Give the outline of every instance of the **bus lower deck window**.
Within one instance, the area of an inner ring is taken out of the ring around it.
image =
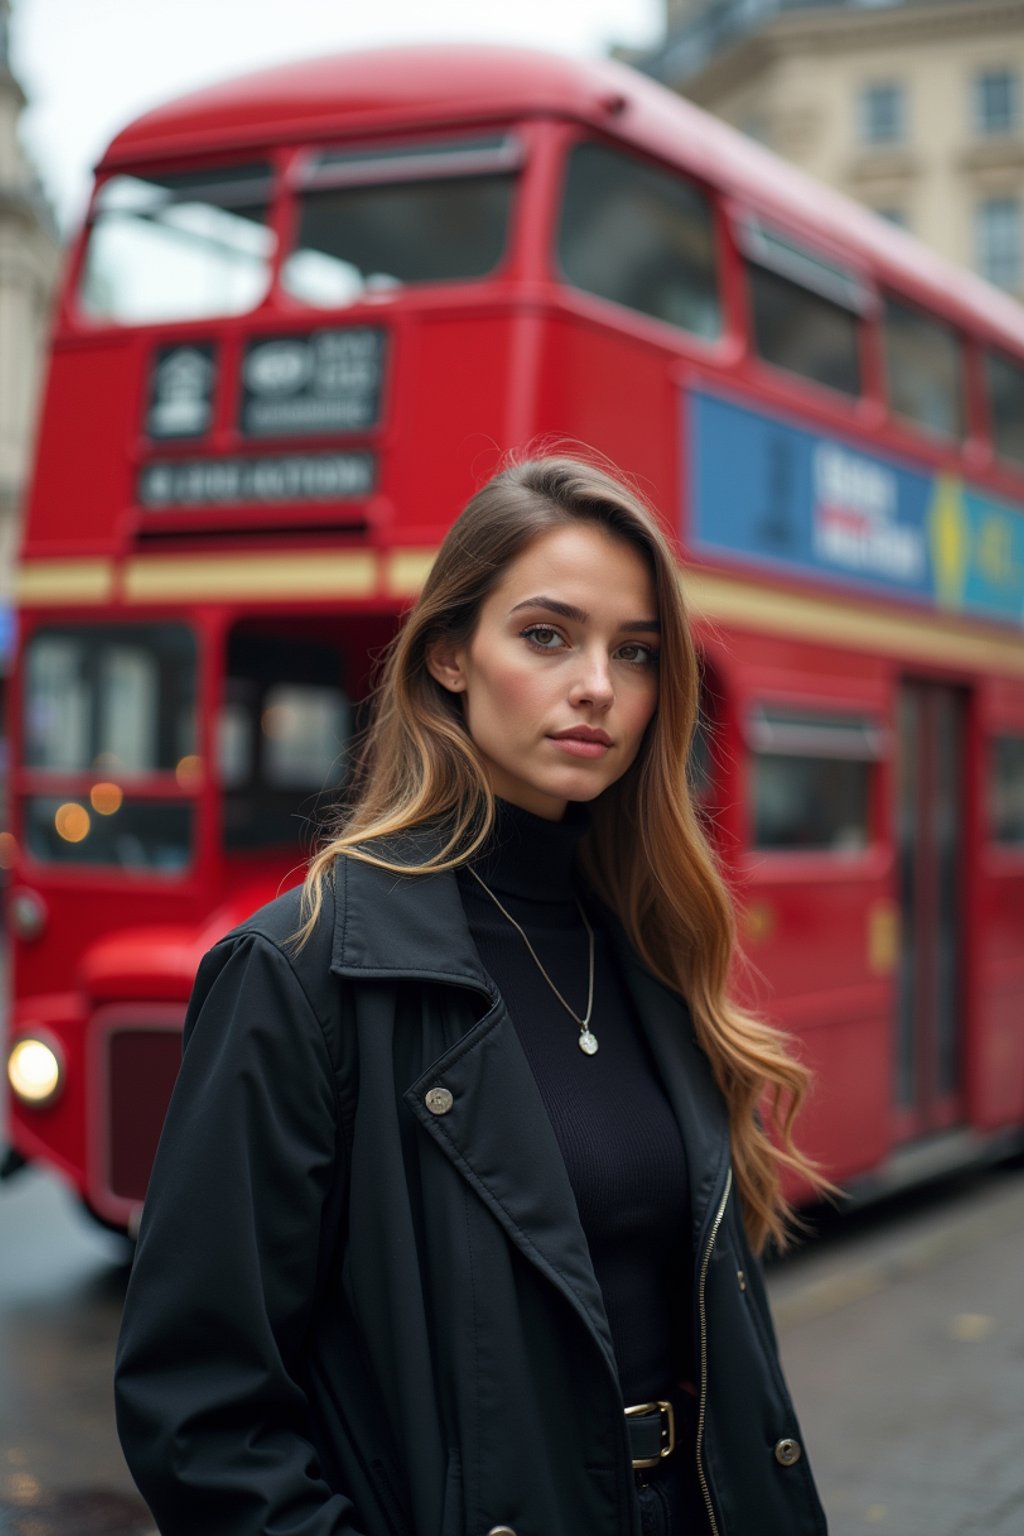
[[[827,851],[850,855],[866,850],[870,839],[870,810],[873,762],[885,753],[885,735],[871,720],[858,716],[829,715],[764,705],[756,708],[746,724],[746,735],[751,748],[752,845],[757,849],[787,851]]]
[[[1024,735],[1013,736],[1007,735],[996,738],[993,742],[990,781],[990,814],[991,834],[994,841],[1001,844],[1024,848]]]

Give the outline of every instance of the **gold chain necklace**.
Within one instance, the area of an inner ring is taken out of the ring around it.
[[[586,1014],[581,1018],[563,997],[539,959],[525,931],[471,866],[467,865],[469,871],[505,917],[521,936],[530,954],[552,992],[579,1027],[578,1046],[583,1053],[592,1056],[598,1051],[599,1045],[597,1038],[589,1029],[594,997],[595,947],[594,932],[579,901],[576,904],[588,935],[589,949],[589,969],[588,996]]]

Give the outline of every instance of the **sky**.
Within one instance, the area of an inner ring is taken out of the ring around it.
[[[65,232],[80,220],[88,194],[91,170],[106,144],[123,125],[154,105],[212,82],[295,59],[379,45],[425,41],[483,41],[535,46],[579,57],[598,57],[614,44],[638,47],[654,46],[663,32],[664,0],[447,0],[280,0],[12,0],[11,65],[31,102],[21,120],[21,137]]]

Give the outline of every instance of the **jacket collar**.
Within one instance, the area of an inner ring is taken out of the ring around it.
[[[337,897],[331,971],[350,978],[419,978],[480,991],[493,1006],[501,996],[484,968],[471,935],[453,871],[429,875],[400,875],[345,857],[336,860]],[[593,908],[617,960],[659,1068],[686,1145],[697,1246],[711,1220],[729,1161],[729,1128],[725,1104],[713,1080],[710,1063],[696,1042],[687,1004],[648,970],[636,953],[620,920],[606,905],[590,895],[585,903]],[[420,826],[388,842],[387,853],[397,864],[420,864],[439,848],[438,829]]]
[[[497,996],[495,986],[484,969],[470,932],[453,871],[424,875],[402,875],[344,856],[335,862],[337,894],[331,970],[340,976],[372,978],[422,978],[479,990],[492,1000]],[[439,851],[440,833],[434,826],[416,826],[389,840],[382,850],[393,863],[415,867]]]

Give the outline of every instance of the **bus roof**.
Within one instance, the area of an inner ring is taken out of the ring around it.
[[[143,114],[117,134],[97,167],[103,172],[215,150],[253,148],[425,126],[442,128],[546,115],[584,121],[678,163],[766,217],[774,215],[856,265],[865,263],[925,294],[950,314],[956,312],[1024,348],[1024,307],[844,195],[816,181],[723,122],[635,70],[611,60],[584,61],[531,49],[469,44],[433,44],[357,51],[284,65],[204,88]]]

